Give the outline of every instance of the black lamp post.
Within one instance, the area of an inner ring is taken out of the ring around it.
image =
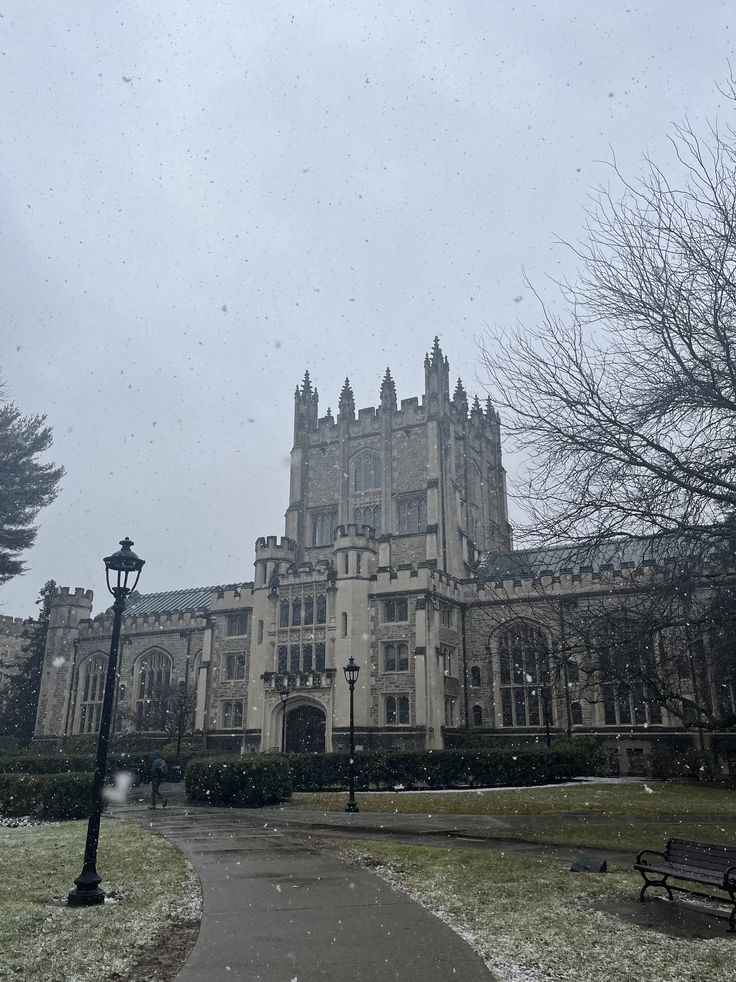
[[[131,551],[132,541],[127,537],[119,543],[122,548],[112,555],[104,559],[108,589],[115,599],[113,607],[114,621],[106,677],[97,747],[96,765],[94,775],[82,873],[74,880],[76,887],[68,895],[68,906],[88,906],[103,903],[106,894],[100,887],[101,878],[96,869],[97,850],[102,809],[102,792],[106,771],[111,719],[117,672],[117,660],[122,617],[127,597],[136,587],[144,562]]]
[[[281,740],[281,753],[285,754],[285,738],[286,732],[285,728],[286,714],[286,706],[290,693],[289,694],[288,684],[284,684],[278,690],[282,705],[282,717]]]
[[[346,680],[349,686],[350,696],[350,740],[349,773],[349,795],[345,810],[347,812],[354,813],[360,811],[355,800],[354,789],[354,758],[355,754],[354,737],[354,689],[359,675],[360,667],[356,665],[352,656],[348,660],[348,665],[343,668]]]

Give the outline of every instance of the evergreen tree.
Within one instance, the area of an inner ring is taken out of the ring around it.
[[[45,425],[45,416],[23,416],[15,403],[0,404],[0,585],[25,570],[19,555],[33,544],[38,530],[34,523],[40,509],[51,503],[58,492],[58,484],[65,471],[51,463],[43,463],[38,459],[52,444],[52,429]]]
[[[24,635],[26,641],[23,649],[29,656],[20,674],[11,680],[0,705],[0,735],[15,737],[19,746],[25,746],[31,741],[34,731],[51,607],[51,600],[56,589],[56,581],[50,580],[43,587],[36,602],[40,609],[38,619],[29,619]]]

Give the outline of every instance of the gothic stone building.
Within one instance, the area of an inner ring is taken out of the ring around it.
[[[338,417],[318,415],[318,393],[307,374],[294,396],[294,437],[285,535],[257,539],[253,581],[148,595],[131,599],[124,620],[115,729],[161,734],[176,711],[172,693],[189,692],[187,729],[202,733],[209,748],[266,751],[280,748],[284,710],[278,690],[288,685],[284,735],[288,750],[319,751],[346,747],[350,695],[341,670],[352,655],[361,670],[355,694],[356,742],[361,748],[441,748],[467,728],[499,738],[539,740],[547,731],[607,732],[612,738],[612,767],[628,773],[641,770],[652,740],[678,726],[662,708],[623,691],[589,701],[583,698],[576,664],[567,660],[563,677],[542,666],[564,631],[556,600],[600,593],[602,575],[626,581],[636,563],[606,559],[606,570],[570,566],[560,551],[542,555],[512,550],[498,416],[490,402],[469,404],[461,382],[450,395],[448,362],[437,341],[425,360],[424,396],[398,401],[390,371],[385,372],[378,407],[356,410],[349,380],[340,392]],[[63,588],[54,599],[36,727],[37,739],[95,733],[98,726],[111,627],[109,614],[91,619],[92,592]]]

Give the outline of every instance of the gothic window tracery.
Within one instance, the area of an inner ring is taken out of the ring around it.
[[[519,621],[502,629],[498,634],[496,640],[499,674],[502,721],[504,727],[532,727],[553,723],[553,707],[550,688],[549,647],[546,633],[533,623]]]
[[[356,459],[354,466],[354,476],[353,487],[355,492],[359,493],[374,490],[380,490],[382,486],[382,467],[380,455],[372,452],[365,452]]]
[[[84,662],[80,669],[78,685],[78,698],[80,703],[78,732],[82,734],[98,732],[104,691],[107,660],[103,655],[93,655]]]
[[[165,727],[171,683],[171,656],[161,649],[152,649],[142,655],[137,664],[136,695],[136,726],[139,732],[150,732],[163,730]]]
[[[661,707],[650,697],[640,676],[645,673],[646,664],[652,657],[652,653],[643,636],[641,630],[634,621],[622,619],[610,619],[599,625],[597,632],[598,657],[601,680],[601,693],[605,725],[643,725],[662,722]]]

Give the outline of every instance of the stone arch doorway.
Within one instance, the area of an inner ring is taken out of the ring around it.
[[[326,721],[324,711],[316,706],[304,705],[287,712],[286,721],[286,733],[285,746],[286,752],[297,753],[323,753],[325,749],[325,729]]]

